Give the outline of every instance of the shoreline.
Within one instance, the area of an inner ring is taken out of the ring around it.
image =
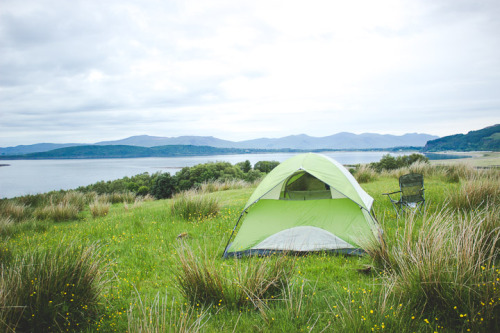
[[[463,152],[445,151],[443,152],[434,152],[437,154],[448,155],[463,156],[463,158],[451,159],[445,159],[429,160],[433,164],[442,165],[457,164],[461,163],[465,164],[469,164],[475,167],[500,167],[500,152],[488,151],[479,151]]]

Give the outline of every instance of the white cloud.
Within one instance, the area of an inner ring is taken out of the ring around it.
[[[69,141],[92,142],[140,134],[173,136],[180,135],[211,135],[233,140],[304,133],[317,136],[330,135],[340,131],[392,133],[419,132],[441,135],[463,132],[498,123],[500,76],[499,5],[493,1],[351,1],[191,1],[41,1],[27,0],[22,2],[3,0],[0,14],[0,146],[50,141],[60,142]]]

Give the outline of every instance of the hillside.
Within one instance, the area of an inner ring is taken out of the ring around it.
[[[266,152],[273,152],[273,150],[259,149],[218,148],[206,146],[180,145],[173,145],[153,147],[142,147],[126,145],[108,145],[104,146],[94,145],[88,145],[86,146],[80,146],[61,148],[45,152],[32,153],[21,155],[14,155],[0,156],[0,159],[8,160],[17,159],[89,159],[112,158],[128,158],[151,157],[197,156],[253,153]],[[297,150],[281,150],[284,151],[299,151]]]
[[[423,150],[428,152],[453,150],[454,151],[500,151],[500,123],[477,131],[471,131],[466,134],[458,134],[444,137],[434,140],[428,141]]]

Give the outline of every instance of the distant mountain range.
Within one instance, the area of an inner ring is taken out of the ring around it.
[[[422,147],[430,140],[439,138],[433,135],[412,133],[399,136],[393,135],[385,135],[370,133],[358,134],[343,132],[334,135],[323,137],[312,137],[304,134],[288,136],[281,138],[262,138],[237,142],[219,139],[211,136],[196,136],[162,137],[144,135],[131,137],[114,141],[104,141],[93,144],[97,146],[104,146],[121,145],[143,147],[149,148],[170,145],[181,146],[185,145],[196,146],[207,146],[217,148],[262,149],[294,149],[307,150],[330,149],[384,149],[398,147]],[[92,144],[83,144],[69,143],[63,144],[40,143],[31,145],[23,145],[14,147],[0,148],[0,155],[20,155],[50,151],[55,149],[79,146],[91,146]]]
[[[452,150],[457,151],[500,151],[500,123],[477,131],[471,131],[466,134],[459,134],[448,136],[433,140],[428,141],[422,150],[427,152]]]

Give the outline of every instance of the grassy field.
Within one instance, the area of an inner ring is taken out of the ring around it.
[[[32,220],[21,223],[1,221],[0,259],[3,265],[0,307],[10,306],[6,288],[9,269],[15,271],[16,262],[31,262],[34,253],[60,254],[74,259],[62,249],[90,249],[95,256],[89,262],[98,264],[99,272],[92,273],[98,284],[95,299],[90,300],[71,288],[81,282],[67,283],[52,294],[46,294],[30,307],[12,310],[26,321],[46,320],[45,308],[51,308],[57,299],[59,326],[45,326],[54,331],[153,332],[201,331],[206,332],[323,332],[335,331],[356,332],[384,331],[395,332],[432,332],[491,331],[500,329],[500,275],[498,253],[500,176],[497,170],[477,171],[465,166],[445,169],[434,166],[420,166],[424,172],[427,204],[424,214],[397,219],[394,209],[383,193],[398,190],[397,176],[409,170],[371,175],[361,186],[375,199],[374,210],[384,232],[385,246],[370,244],[370,254],[359,257],[319,253],[293,257],[250,258],[225,260],[220,257],[242,208],[254,189],[250,187],[207,193],[189,193],[193,197],[209,198],[219,206],[209,214],[193,214],[187,219],[171,212],[175,199],[111,204],[97,215],[88,206],[71,221],[61,222]],[[267,267],[276,267],[281,281],[276,292],[257,294],[249,276]],[[30,291],[27,300],[43,293],[42,274],[34,271],[18,281],[19,288]],[[180,286],[189,278],[190,286],[199,284],[198,292],[215,285],[216,291],[203,299],[195,290],[190,294]],[[191,277],[185,273],[186,265],[196,273],[205,272],[205,276]],[[480,193],[477,201],[472,201],[475,192]]]

